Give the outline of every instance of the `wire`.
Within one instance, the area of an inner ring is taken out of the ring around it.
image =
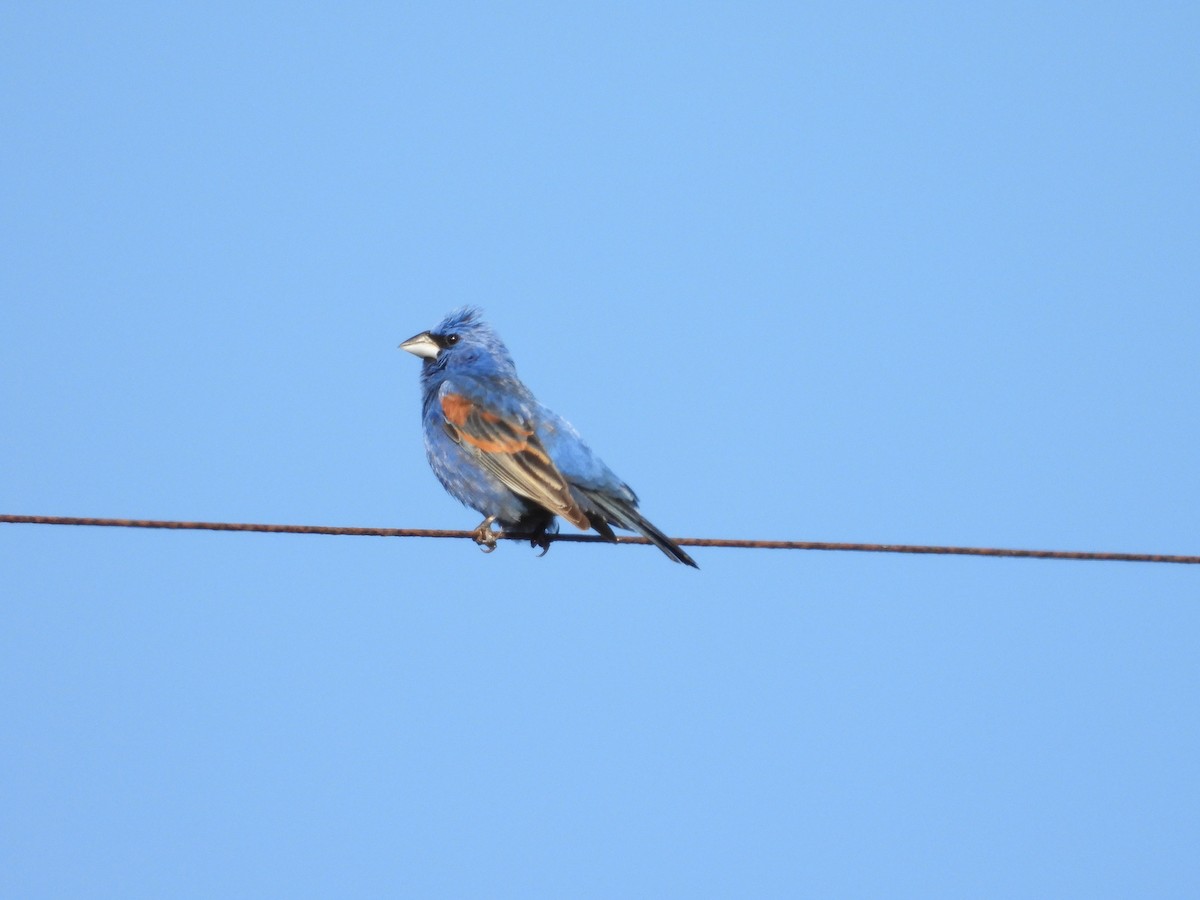
[[[1200,564],[1200,556],[1153,554],[915,545],[699,538],[672,539],[681,546],[692,547],[862,552],[1028,558],[1065,560],[1189,564]],[[0,524],[73,525],[165,529],[392,537],[474,539],[474,532],[453,530],[287,525],[40,516],[0,515]],[[612,543],[597,535],[551,535],[545,537],[552,542],[593,543]],[[622,535],[616,542],[622,544],[650,544],[646,538]],[[529,540],[529,535],[512,533],[496,535],[502,540]]]

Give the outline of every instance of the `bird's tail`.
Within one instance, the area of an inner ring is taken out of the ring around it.
[[[625,529],[638,532],[674,561],[699,569],[693,559],[669,537],[664,534],[643,516],[631,502],[608,494],[577,488],[603,516],[598,526],[596,519],[591,520],[594,528],[603,535],[615,540],[612,530],[604,524],[604,520]]]

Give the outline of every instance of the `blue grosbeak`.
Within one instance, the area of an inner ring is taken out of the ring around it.
[[[472,307],[450,313],[435,329],[413,336],[399,347],[422,358],[423,426],[428,459],[435,474],[452,497],[487,516],[475,531],[475,540],[490,550],[497,540],[491,524],[531,537],[533,544],[547,549],[555,515],[586,531],[589,527],[610,540],[616,540],[611,525],[641,533],[673,560],[698,568],[690,556],[639,513],[637,496],[593,452],[569,423],[542,405],[519,379],[511,356],[498,335]]]

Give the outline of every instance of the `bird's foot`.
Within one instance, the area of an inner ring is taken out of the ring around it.
[[[558,522],[552,522],[543,528],[538,529],[529,540],[529,547],[540,547],[542,552],[537,555],[539,559],[550,552],[551,538],[558,533]]]
[[[473,539],[481,548],[486,553],[490,553],[495,550],[498,538],[502,533],[502,531],[493,531],[491,526],[496,520],[496,516],[487,516],[473,532]]]

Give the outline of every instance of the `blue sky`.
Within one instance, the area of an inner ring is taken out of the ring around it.
[[[1199,11],[1189,4],[846,4],[166,5],[11,4],[0,13],[0,513],[469,529],[479,517],[444,495],[422,458],[416,361],[395,346],[463,302],[484,306],[538,397],[571,420],[640,495],[648,517],[672,535],[1198,553],[1197,355],[1200,350]],[[25,897],[400,896],[1196,896],[1200,891],[1200,574],[1187,567],[698,549],[695,573],[646,548],[558,545],[544,558],[512,544],[487,557],[468,543],[6,526],[0,529],[0,894]]]

